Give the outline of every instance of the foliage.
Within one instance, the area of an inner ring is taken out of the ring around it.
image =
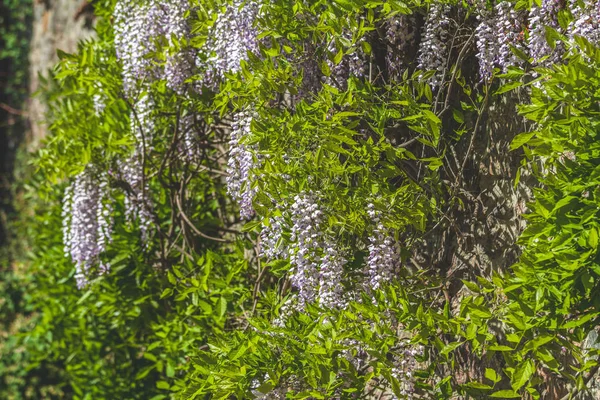
[[[30,193],[35,219],[23,225],[34,246],[28,261],[27,305],[37,312],[36,323],[20,340],[32,369],[49,365],[57,369],[62,395],[79,399],[252,398],[549,398],[582,392],[599,367],[595,343],[598,229],[596,217],[597,125],[600,51],[583,36],[568,33],[569,24],[590,19],[584,5],[557,9],[553,4],[514,4],[468,4],[359,0],[271,1],[257,3],[200,1],[176,3],[97,1],[98,39],[82,42],[74,55],[61,53],[54,87],[48,89],[52,135],[39,152]],[[482,200],[473,194],[472,176],[486,160],[481,143],[493,134],[496,123],[525,155],[513,184],[524,185],[520,177],[535,176],[534,195],[520,242],[522,254],[516,263],[478,269],[466,262],[434,261],[436,253],[457,252],[444,238],[463,235],[465,209]],[[422,31],[423,41],[406,30],[407,24]],[[501,28],[502,42],[489,33]]]

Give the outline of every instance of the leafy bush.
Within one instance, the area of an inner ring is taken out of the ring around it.
[[[56,70],[56,87],[50,91],[52,133],[36,159],[38,171],[32,186],[36,223],[28,230],[35,247],[27,266],[31,274],[29,303],[40,319],[21,341],[34,366],[58,366],[63,396],[85,399],[240,398],[557,398],[582,393],[598,369],[595,339],[598,229],[595,225],[596,126],[599,50],[589,42],[598,40],[590,4],[504,2],[468,4],[358,0],[233,2],[217,1],[149,2],[96,1],[98,39],[81,43],[77,54],[63,54]],[[486,190],[476,178],[481,167],[495,169],[488,153],[507,153],[509,141],[524,152],[519,173],[505,176],[535,191],[520,242],[523,254],[515,264],[508,258],[478,266],[460,247],[465,241],[482,239],[465,231]],[[507,139],[495,149],[494,136],[500,131]]]

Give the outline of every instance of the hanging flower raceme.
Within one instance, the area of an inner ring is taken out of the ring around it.
[[[530,32],[528,44],[530,55],[537,64],[542,63],[542,58],[554,55],[554,57],[549,57],[543,65],[547,65],[556,62],[560,53],[557,48],[553,50],[548,43],[546,36],[546,27],[557,29],[559,28],[558,21],[558,13],[561,8],[561,4],[560,0],[542,0],[541,7],[534,3],[530,12],[529,25]]]
[[[598,44],[600,41],[600,2],[593,0],[591,1],[587,0],[581,5],[579,1],[571,0],[570,3],[572,12],[574,19],[569,26],[568,35],[572,40],[576,36],[581,36],[594,44]]]
[[[128,220],[132,224],[136,219],[139,223],[142,241],[146,244],[151,233],[152,221],[152,202],[150,198],[149,187],[145,179],[144,162],[144,154],[147,154],[152,147],[152,142],[155,128],[153,118],[151,114],[155,104],[149,95],[145,95],[136,102],[130,116],[130,121],[131,131],[136,139],[135,147],[133,153],[124,160],[118,163],[119,169],[118,168],[119,179],[126,183],[128,188],[125,194],[125,213]]]
[[[166,18],[164,11],[158,1],[152,0],[148,1],[118,0],[113,13],[114,20],[115,46],[117,58],[121,63],[124,90],[127,96],[134,97],[140,82],[152,80],[156,77],[158,72],[148,55],[156,50],[156,39],[165,34]]]
[[[518,66],[524,62],[512,52],[511,46],[524,51],[523,40],[524,12],[520,11],[516,11],[513,3],[508,1],[502,1],[496,5],[496,28],[497,40],[499,44],[496,56],[496,62],[503,72],[507,72],[508,66]]]
[[[290,249],[290,256],[292,267],[290,279],[292,284],[298,291],[298,301],[300,309],[304,309],[306,303],[314,302],[317,297],[319,282],[318,272],[320,259],[319,254],[319,249],[324,247],[322,232],[323,215],[316,202],[315,196],[311,194],[301,194],[294,197],[294,202],[291,207],[291,218],[293,223],[291,241],[295,243],[294,248]]]
[[[104,273],[108,271],[109,266],[100,260],[100,256],[111,239],[112,227],[110,197],[107,174],[98,172],[94,166],[88,165],[85,170],[76,176],[72,184],[64,192],[62,217],[63,221],[63,239],[65,247],[65,254],[70,257],[75,264],[76,270],[75,276],[78,288],[82,288],[87,285],[94,268],[100,273]]]
[[[486,2],[479,2],[477,9],[477,18],[478,24],[475,31],[477,52],[477,56],[479,63],[479,74],[482,80],[487,80],[491,78],[497,53],[498,53],[498,44],[495,29],[495,23],[493,15],[493,10],[487,8]]]
[[[253,27],[258,11],[258,3],[251,1],[234,0],[233,4],[226,5],[225,11],[219,14],[209,34],[206,49],[211,55],[205,63],[197,59],[198,67],[203,67],[207,69],[205,84],[214,88],[227,72],[236,72],[240,70],[240,62],[247,59],[247,52],[258,52],[257,30]]]
[[[240,216],[244,219],[250,219],[254,214],[252,202],[257,189],[252,188],[252,175],[251,171],[257,167],[254,154],[256,149],[241,142],[251,133],[251,124],[254,113],[250,111],[242,111],[235,114],[234,113],[230,136],[230,143],[228,165],[227,186],[228,192],[238,203],[240,207]]]
[[[364,39],[363,37],[356,45],[356,49],[350,54],[345,54],[337,64],[331,59],[327,58],[327,63],[330,70],[330,76],[327,78],[326,83],[341,90],[345,90],[347,86],[347,80],[351,77],[363,78],[366,74],[367,70],[367,65],[366,56],[362,50],[361,43]],[[334,42],[331,42],[328,50],[333,58],[340,50],[335,44]],[[344,31],[342,34],[342,38],[351,43],[352,35],[350,31]],[[342,47],[342,51],[347,50]]]
[[[375,225],[374,229],[369,237],[369,243],[368,247],[369,253],[367,259],[364,273],[366,278],[365,289],[370,290],[376,290],[385,282],[390,282],[398,273],[400,265],[400,248],[394,237],[393,232],[385,228],[381,220],[381,214],[375,208],[374,204],[370,203],[367,211],[371,220]]]
[[[292,244],[289,251],[292,268],[290,279],[292,286],[298,290],[297,300],[298,308],[302,311],[306,304],[317,301],[322,306],[327,308],[342,307],[347,303],[343,297],[342,286],[342,280],[347,259],[339,247],[338,241],[325,232],[323,227],[324,215],[317,202],[317,196],[311,193],[303,193],[296,196],[290,210],[291,220],[293,224],[291,231],[291,240]]]
[[[447,44],[449,33],[450,23],[449,14],[451,9],[449,5],[438,3],[431,3],[425,26],[425,29],[419,51],[418,62],[418,68],[422,70],[432,70],[436,71],[435,75],[431,78],[431,84],[433,88],[437,88],[442,84],[449,50]]]
[[[176,0],[165,5],[165,35],[171,47],[168,52],[166,63],[164,69],[164,77],[167,83],[167,86],[179,94],[183,94],[185,87],[185,81],[192,76],[195,54],[194,50],[182,43],[182,39],[190,40],[191,36],[191,28],[186,16],[190,9],[189,0]],[[181,42],[176,47],[173,42],[173,38]]]
[[[407,62],[409,47],[410,43],[414,40],[414,34],[415,30],[412,25],[413,21],[410,21],[406,15],[397,15],[386,22],[386,37],[388,45],[386,55],[386,64],[390,80],[399,81],[401,78],[403,70],[409,66]]]
[[[282,216],[272,216],[267,226],[263,220],[263,228],[261,232],[260,255],[267,258],[268,260],[281,259],[287,258],[288,254],[288,249],[284,241],[284,232],[289,231],[289,227],[284,217]]]

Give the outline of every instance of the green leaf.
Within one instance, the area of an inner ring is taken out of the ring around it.
[[[485,377],[495,383],[499,382],[501,379],[496,372],[496,371],[490,368],[486,368],[485,373]]]
[[[511,381],[511,385],[513,390],[517,391],[527,383],[528,383],[531,377],[535,371],[535,367],[533,361],[529,359],[527,359],[520,364],[515,371],[512,377]]]
[[[490,397],[495,398],[500,398],[504,399],[513,398],[521,398],[521,395],[512,390],[500,390],[502,391],[495,392],[490,395]]]
[[[510,147],[511,150],[515,150],[519,148],[531,140],[531,138],[537,133],[535,132],[524,132],[526,133],[517,134],[519,135],[515,136],[511,142]]]
[[[219,314],[222,318],[224,316],[227,310],[227,301],[224,297],[220,297],[220,301],[219,302],[220,306],[219,310]]]
[[[462,342],[455,342],[447,344],[444,347],[441,351],[440,354],[446,356],[464,343],[464,341]]]
[[[588,246],[595,250],[598,248],[598,244],[599,238],[598,231],[596,227],[591,227],[588,234]]]
[[[518,81],[514,82],[510,82],[506,84],[501,86],[494,94],[499,95],[513,90],[523,85],[523,83]]]

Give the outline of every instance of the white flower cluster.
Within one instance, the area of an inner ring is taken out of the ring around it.
[[[414,33],[415,27],[409,23],[408,16],[402,15],[397,15],[390,19],[386,24],[386,37],[388,45],[386,55],[386,64],[390,80],[397,81],[401,78],[403,70],[408,67],[407,62],[407,57],[408,45],[414,38]]]
[[[252,181],[251,170],[257,167],[252,148],[240,141],[251,133],[251,123],[255,114],[250,111],[241,111],[233,115],[233,122],[231,127],[228,166],[228,174],[226,179],[228,192],[238,203],[240,207],[240,215],[242,219],[250,219],[254,214],[252,202],[257,189],[252,188]]]
[[[107,174],[98,172],[94,166],[88,165],[84,171],[76,176],[72,184],[64,192],[62,217],[63,221],[63,241],[65,245],[65,255],[70,256],[76,267],[76,280],[78,288],[84,288],[89,282],[92,268],[97,267],[100,273],[107,273],[109,266],[100,261],[100,255],[106,248],[107,243],[111,240],[112,227],[111,212]]]
[[[479,71],[480,77],[484,80],[488,80],[492,74],[495,60],[496,50],[496,34],[494,24],[493,12],[487,8],[485,0],[478,2],[478,9],[477,18],[478,24],[475,31],[476,39],[477,55],[479,62]]]
[[[123,85],[126,95],[133,97],[137,91],[139,82],[146,81],[155,77],[156,71],[148,54],[156,50],[155,41],[158,36],[164,33],[163,13],[157,0],[144,1],[128,0],[118,0],[113,11],[116,55],[122,66]]]
[[[104,110],[106,105],[105,101],[105,97],[101,94],[94,94],[92,98],[94,109],[96,115],[99,116],[103,113]]]
[[[317,196],[311,193],[303,193],[295,197],[290,211],[293,224],[291,232],[291,241],[294,247],[290,249],[290,259],[292,266],[290,280],[293,286],[298,289],[298,306],[302,311],[306,304],[318,300],[321,305],[328,308],[343,307],[346,303],[342,296],[341,286],[344,270],[347,260],[337,246],[337,241],[325,233],[322,226],[324,215],[317,203]]]
[[[125,92],[129,97],[134,97],[141,83],[148,83],[162,75],[167,82],[167,86],[179,93],[183,92],[185,80],[191,76],[194,57],[190,48],[178,46],[177,51],[169,51],[163,71],[159,67],[148,55],[158,50],[156,45],[161,37],[166,37],[169,44],[173,45],[172,39],[190,39],[190,28],[185,16],[190,9],[188,0],[172,0],[168,3],[157,0],[142,1],[132,0],[118,0],[113,13],[114,20],[115,44],[117,57],[122,64],[123,72],[123,83]]]
[[[449,5],[435,2],[431,4],[425,25],[425,29],[419,51],[418,60],[418,68],[422,70],[433,70],[437,72],[431,79],[431,84],[433,88],[437,88],[442,84],[449,50],[447,45],[449,33],[450,23],[449,14],[451,10]]]
[[[118,163],[120,179],[129,185],[130,190],[125,193],[125,208],[126,216],[129,222],[134,223],[132,222],[138,219],[143,243],[147,243],[151,230],[152,223],[151,214],[152,204],[150,198],[148,185],[144,178],[143,154],[146,154],[151,148],[152,139],[154,135],[154,124],[151,113],[154,107],[154,103],[152,99],[148,94],[137,101],[131,114],[130,119],[131,130],[136,139],[136,144],[134,152],[125,160]]]
[[[148,185],[145,181],[141,154],[136,150],[128,159],[119,163],[119,173],[120,179],[128,184],[130,190],[126,191],[125,202],[125,213],[127,220],[131,223],[138,220],[142,242],[147,245],[152,229],[152,203],[150,199]]]
[[[326,83],[341,90],[345,90],[347,87],[347,81],[351,76],[359,78],[363,78],[367,72],[367,65],[366,56],[362,50],[361,44],[362,38],[356,45],[356,49],[350,54],[345,54],[337,65],[329,58],[327,58],[327,63],[330,70],[330,76],[326,79]],[[328,50],[333,58],[341,50],[336,46],[334,42],[331,42]],[[347,42],[352,42],[352,34],[348,31],[344,31],[342,34],[342,38]],[[342,44],[342,51],[347,51]]]
[[[182,153],[183,151],[184,156],[189,162],[193,162],[198,160],[200,155],[196,132],[195,127],[195,121],[194,114],[186,114],[180,118],[179,123],[179,130],[182,134],[183,140]]]
[[[260,255],[270,260],[286,258],[289,253],[286,243],[284,241],[284,232],[289,230],[289,227],[283,216],[271,216],[268,227],[263,221],[263,228],[261,232]]]
[[[318,295],[319,305],[325,308],[344,308],[347,303],[344,293],[344,289],[342,279],[344,275],[344,268],[347,263],[347,260],[342,251],[340,251],[337,245],[337,241],[328,234],[324,239],[323,254],[321,257],[319,269],[319,290]]]
[[[174,47],[173,37],[180,42],[176,51],[170,51],[167,58],[164,70],[164,75],[168,87],[176,92],[180,95],[184,93],[185,85],[185,81],[192,76],[195,53],[192,48],[186,46],[182,47],[181,43],[182,39],[190,40],[191,34],[191,28],[189,23],[185,16],[190,11],[189,0],[173,0],[165,5],[165,14],[164,18],[165,26],[165,34],[171,47]]]
[[[570,38],[577,36],[582,36],[592,43],[598,44],[600,41],[600,2],[592,0],[587,0],[583,1],[583,6],[580,5],[579,1],[574,0],[570,0],[571,9],[574,19],[571,23],[568,30],[568,34]]]
[[[401,345],[401,349],[399,355],[397,352],[393,357],[393,367],[391,373],[391,375],[399,381],[402,398],[409,400],[414,398],[415,386],[415,379],[413,372],[418,369],[418,360],[415,358],[423,354],[423,347],[420,345],[414,345],[407,341],[404,341]]]
[[[546,26],[556,29],[559,27],[558,22],[558,13],[561,7],[561,0],[542,0],[540,7],[534,2],[530,12],[529,22],[530,24],[530,35],[528,44],[530,55],[536,63],[541,63],[541,59],[546,56],[556,56],[547,58],[546,63],[556,61],[557,54],[549,45],[546,39]]]
[[[367,290],[376,290],[380,287],[382,283],[391,281],[398,273],[400,266],[400,248],[391,231],[385,228],[381,220],[381,215],[375,208],[374,204],[370,203],[367,211],[369,216],[375,225],[372,233],[369,237],[369,243],[368,247],[369,253],[366,263],[366,269],[365,273],[366,279],[365,286]]]
[[[258,5],[255,1],[234,0],[232,4],[227,5],[224,12],[219,14],[209,34],[209,38],[206,47],[211,53],[211,57],[207,61],[207,65],[203,65],[202,61],[197,59],[198,66],[207,68],[206,84],[215,88],[227,72],[236,72],[240,70],[240,62],[247,59],[247,52],[257,52],[258,48],[257,32],[253,25],[259,10]]]
[[[511,51],[511,45],[524,50],[522,31],[524,23],[524,13],[515,11],[513,3],[508,1],[501,1],[492,9],[488,9],[486,2],[480,1],[478,4],[476,35],[477,55],[479,62],[479,69],[480,75],[483,80],[487,80],[491,77],[494,66],[500,67],[503,72],[507,71],[508,66],[516,66],[523,62]]]
[[[524,50],[522,44],[523,38],[521,34],[524,24],[524,14],[514,10],[514,3],[507,1],[502,1],[496,5],[496,29],[499,45],[496,57],[496,64],[506,73],[508,66],[517,66],[523,62],[511,50],[511,46]]]

